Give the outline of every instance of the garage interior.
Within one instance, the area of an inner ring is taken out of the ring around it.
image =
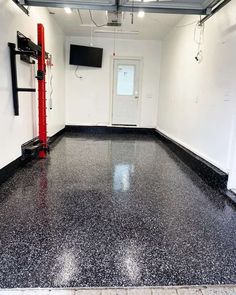
[[[0,294],[117,295],[185,295],[236,294],[236,82],[236,31],[235,0],[62,0],[0,0],[0,114],[0,134],[2,139],[0,160]]]

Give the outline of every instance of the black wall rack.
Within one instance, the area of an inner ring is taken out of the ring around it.
[[[12,86],[13,102],[14,110],[14,114],[15,116],[19,116],[19,105],[18,92],[36,92],[36,89],[34,88],[20,88],[18,87],[17,76],[16,57],[16,55],[22,55],[20,54],[29,55],[33,54],[29,51],[17,51],[16,49],[16,45],[13,43],[8,43],[8,44],[10,51],[10,62],[11,68]]]
[[[16,57],[18,54],[21,58],[21,60],[30,64],[34,64],[35,63],[32,59],[37,59],[38,55],[41,50],[41,47],[32,42],[29,38],[25,37],[22,33],[18,32],[17,33],[17,40],[18,50],[16,50],[16,44],[12,43],[8,43],[8,45],[10,52],[11,77],[12,79],[12,90],[13,98],[14,114],[15,116],[19,116],[19,105],[18,92],[36,92],[36,88],[26,88],[18,87]]]

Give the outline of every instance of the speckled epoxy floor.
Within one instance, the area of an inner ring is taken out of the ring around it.
[[[0,288],[25,287],[142,286],[215,284],[236,283],[236,211],[234,206],[222,195],[207,185],[160,142],[151,136],[114,135],[78,136],[70,134],[64,136],[53,149],[48,159],[31,162],[0,187]]]

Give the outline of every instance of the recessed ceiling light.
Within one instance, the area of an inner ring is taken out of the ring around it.
[[[67,14],[71,14],[72,12],[71,8],[67,7],[64,8],[64,9]]]
[[[145,12],[143,11],[139,11],[138,13],[138,17],[141,18],[143,18],[145,14]]]

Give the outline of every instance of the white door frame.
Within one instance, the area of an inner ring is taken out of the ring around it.
[[[140,127],[141,125],[141,113],[142,93],[142,87],[143,67],[143,57],[137,57],[131,56],[133,57],[127,56],[111,56],[110,63],[110,78],[111,76],[110,83],[110,93],[109,112],[109,126],[112,126],[113,107],[114,89],[114,65],[116,60],[136,60],[140,62],[139,75],[139,90],[138,109],[138,115],[137,126],[135,127]]]

